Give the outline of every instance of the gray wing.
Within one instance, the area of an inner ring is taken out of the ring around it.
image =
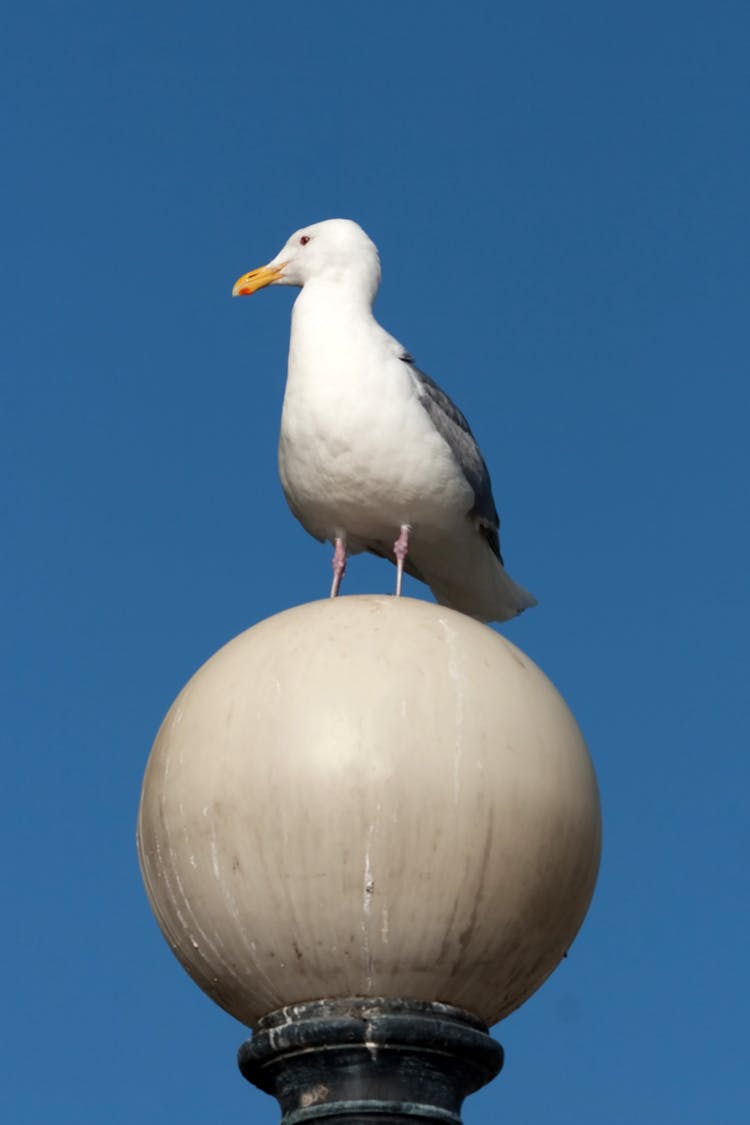
[[[414,380],[420,402],[428,414],[433,424],[450,448],[464,476],[474,491],[474,504],[469,514],[475,518],[481,531],[495,554],[502,564],[498,532],[500,521],[492,494],[489,472],[466,418],[442,389],[427,375],[417,368],[411,355],[404,353],[400,358],[407,364]]]

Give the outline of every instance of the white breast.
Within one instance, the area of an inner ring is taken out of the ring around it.
[[[369,311],[342,306],[346,295],[327,287],[306,286],[298,298],[293,313],[288,377],[281,424],[279,463],[282,485],[292,510],[309,532],[321,540],[345,534],[353,552],[374,541],[393,542],[402,523],[411,525],[416,536],[434,537],[445,532],[471,509],[473,495],[448,448],[420,404],[407,366],[399,358],[404,349],[376,323]]]

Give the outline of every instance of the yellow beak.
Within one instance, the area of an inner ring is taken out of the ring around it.
[[[232,291],[232,296],[249,295],[281,278],[285,262],[277,265],[267,265],[251,271],[240,277],[236,282]]]

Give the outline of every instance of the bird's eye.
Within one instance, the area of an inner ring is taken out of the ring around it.
[[[304,235],[299,239],[300,245],[304,246],[308,244],[310,241],[310,236]]]

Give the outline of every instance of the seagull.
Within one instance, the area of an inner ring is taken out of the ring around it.
[[[292,312],[288,370],[279,441],[279,472],[291,512],[314,538],[334,545],[331,597],[337,596],[349,556],[366,550],[396,563],[396,594],[401,595],[404,571],[429,586],[438,602],[484,622],[508,620],[538,603],[504,569],[499,540],[499,518],[493,498],[488,469],[465,417],[441,388],[416,366],[413,356],[376,321],[372,309],[381,275],[378,249],[359,225],[348,219],[330,219],[297,230],[269,263],[241,276],[234,285],[233,296],[248,295],[273,284],[300,287]]]

